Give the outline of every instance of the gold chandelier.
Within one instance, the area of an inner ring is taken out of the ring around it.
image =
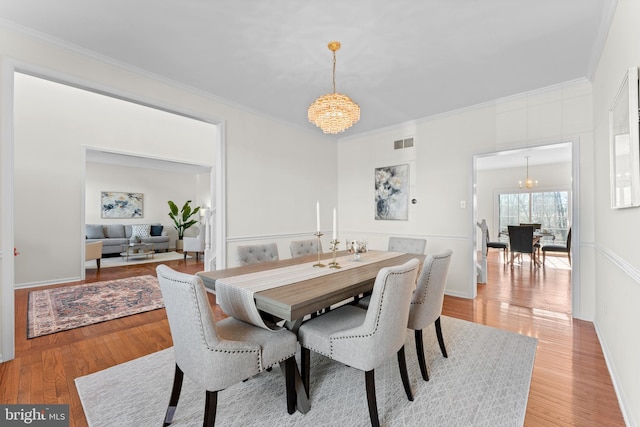
[[[332,41],[328,45],[329,50],[333,51],[333,93],[327,94],[317,99],[308,109],[308,120],[321,128],[324,133],[336,134],[342,132],[350,127],[360,119],[360,107],[347,96],[342,94],[336,93],[335,74],[336,64],[336,52],[341,46],[340,42],[336,41]]]
[[[519,187],[522,189],[531,189],[537,186],[538,182],[537,180],[534,180],[529,177],[528,160],[529,156],[525,156],[526,160],[526,179],[523,181],[519,181]]]

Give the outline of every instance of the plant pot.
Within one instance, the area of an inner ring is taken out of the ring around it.
[[[177,240],[176,241],[176,250],[178,251],[182,251],[183,249],[183,240],[179,239]]]

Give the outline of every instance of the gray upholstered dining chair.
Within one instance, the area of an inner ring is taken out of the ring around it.
[[[424,254],[427,242],[426,239],[409,238],[397,237],[390,237],[388,244],[388,251],[393,252],[400,252],[414,254]]]
[[[443,305],[445,287],[452,255],[452,251],[448,250],[441,253],[427,256],[417,280],[417,286],[411,300],[409,313],[408,328],[414,330],[417,355],[422,376],[425,381],[429,380],[424,353],[423,337],[422,330],[430,325],[435,323],[436,334],[442,355],[446,358],[448,357],[442,333],[440,318]]]
[[[203,426],[213,426],[215,422],[218,392],[226,388],[249,378],[284,360],[287,408],[290,415],[295,411],[296,395],[294,377],[296,368],[295,355],[297,347],[295,334],[287,330],[270,331],[251,325],[230,317],[216,322],[200,277],[177,272],[164,265],[159,265],[156,270],[166,310],[174,346],[175,368],[173,387],[163,426],[171,425],[177,407],[184,374],[198,386],[206,391],[206,399]]]
[[[543,266],[546,260],[546,252],[560,252],[567,253],[569,265],[571,265],[571,226],[568,232],[566,243],[564,246],[560,245],[554,245],[554,244],[542,246],[543,262]]]
[[[412,402],[413,397],[408,378],[404,348],[411,295],[414,288],[419,264],[418,259],[413,259],[402,265],[382,268],[375,279],[370,305],[367,310],[351,305],[343,306],[303,323],[298,330],[298,337],[302,350],[302,373],[305,389],[309,394],[310,349],[334,360],[365,372],[366,390],[370,418],[372,426],[378,426],[379,422],[376,398],[374,369],[396,353],[406,396]]]
[[[252,245],[241,246],[237,247],[237,252],[240,265],[249,265],[263,262],[278,261],[279,257],[278,249],[276,243],[270,243],[266,244]]]
[[[308,255],[316,255],[320,252],[322,252],[322,246],[318,239],[308,239],[310,240],[291,241],[290,246],[291,257],[295,258]],[[319,245],[319,250],[317,249]]]

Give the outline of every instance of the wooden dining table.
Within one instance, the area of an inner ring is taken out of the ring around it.
[[[402,264],[414,258],[424,261],[425,256],[405,253],[386,253],[382,251],[371,251],[361,254],[359,261],[345,250],[336,254],[336,259],[341,268],[329,269],[328,264],[334,258],[331,253],[320,254],[320,258],[325,267],[313,267],[318,261],[318,256],[314,255],[278,261],[268,262],[213,271],[197,273],[207,288],[216,292],[216,300],[225,312],[225,307],[232,311],[237,309],[238,300],[225,300],[227,293],[215,288],[230,285],[224,282],[235,283],[250,283],[262,279],[276,285],[252,294],[252,301],[248,303],[245,297],[240,299],[242,305],[255,304],[255,309],[263,316],[270,317],[268,325],[279,319],[285,320],[286,328],[296,333],[305,316],[314,315],[326,308],[335,305],[372,290],[377,275],[381,268]],[[297,395],[297,410],[305,414],[311,408],[298,369],[295,369],[295,384]],[[265,323],[260,321],[254,322],[249,319],[241,319],[265,328]],[[291,280],[292,270],[304,278]],[[285,285],[278,283],[280,277],[286,277]],[[237,311],[243,315],[248,307],[243,307]]]
[[[361,254],[359,261],[346,259],[352,257],[346,250],[336,253],[342,267],[337,269],[321,268],[329,273],[320,276],[298,280],[292,283],[256,292],[254,296],[256,308],[262,312],[287,321],[294,321],[302,319],[306,316],[320,311],[325,308],[372,290],[375,279],[381,268],[402,264],[413,258],[423,261],[426,256],[403,253],[388,253],[389,257],[373,262],[367,262],[368,258],[384,251],[371,251]],[[207,272],[197,273],[207,288],[215,292],[216,282],[229,278],[260,272],[271,272],[276,276],[282,269],[292,266],[308,264],[308,269],[319,269],[312,265],[318,261],[316,254],[298,258],[262,263]],[[331,253],[323,253],[320,258],[326,265],[333,258]]]

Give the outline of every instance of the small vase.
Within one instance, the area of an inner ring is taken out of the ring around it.
[[[182,239],[178,239],[177,241],[176,239],[176,250],[181,251],[183,250],[183,241]]]

